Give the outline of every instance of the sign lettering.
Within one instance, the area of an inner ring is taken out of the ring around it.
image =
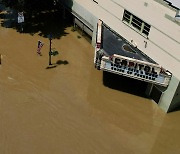
[[[129,68],[141,71],[145,71],[145,73],[147,73],[158,74],[155,69],[154,67],[147,65],[143,64],[130,61],[126,60],[127,59],[122,59],[122,60],[119,58],[115,58],[115,64],[125,67],[129,67]]]

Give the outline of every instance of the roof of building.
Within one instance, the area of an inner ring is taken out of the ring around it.
[[[111,56],[115,54],[116,54],[127,57],[143,61],[155,64],[157,63],[154,61],[137,48],[133,46],[126,40],[123,37],[116,33],[107,26],[108,25],[103,24],[103,34],[102,32],[103,40],[103,48],[104,52],[107,56]]]
[[[164,0],[170,3],[168,4],[170,5],[177,8],[178,9],[180,9],[180,0]]]

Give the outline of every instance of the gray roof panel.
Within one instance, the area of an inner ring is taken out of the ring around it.
[[[170,5],[177,8],[178,9],[180,9],[180,0],[163,0],[169,2]]]

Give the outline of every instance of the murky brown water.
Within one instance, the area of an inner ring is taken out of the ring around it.
[[[48,65],[48,60],[49,40],[37,35],[32,36],[27,34],[22,34],[18,33],[14,30],[0,27],[0,52],[3,56],[2,63],[0,67],[0,154],[127,154],[133,153],[138,154],[180,154],[180,122],[180,111],[166,114],[154,103],[147,99],[109,88],[103,85],[103,72],[94,69],[93,60],[94,48],[83,38],[78,39],[78,32],[71,32],[71,28],[66,28],[67,35],[58,40],[53,40],[53,46],[59,51],[59,55],[51,58],[53,63],[59,62],[56,68],[46,69]],[[43,56],[36,55],[37,40],[42,40],[45,44],[42,49]]]

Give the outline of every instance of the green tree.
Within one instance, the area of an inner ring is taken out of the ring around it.
[[[36,34],[37,32],[40,36],[47,37],[50,33],[52,34],[52,38],[58,38],[58,40],[61,36],[65,36],[67,33],[64,31],[66,27],[71,26],[73,20],[71,15],[68,10],[68,12],[66,12],[66,16],[65,20],[63,15],[64,13],[64,8],[63,4],[67,1],[71,3],[72,5],[73,0],[1,0],[5,6],[10,8],[5,8],[8,10],[12,10],[10,11],[4,12],[2,16],[0,18],[5,19],[1,22],[1,26],[8,28],[12,28],[15,29],[20,32],[21,30],[21,26],[23,27],[23,33],[28,33],[32,35]],[[24,15],[24,21],[22,24],[18,24],[17,22],[18,12],[20,12],[23,11]],[[69,9],[71,8],[70,6]]]
[[[26,12],[37,11],[50,10],[58,7],[59,3],[59,0],[2,0],[2,3],[6,5],[5,6],[12,8],[18,11],[24,11]]]

